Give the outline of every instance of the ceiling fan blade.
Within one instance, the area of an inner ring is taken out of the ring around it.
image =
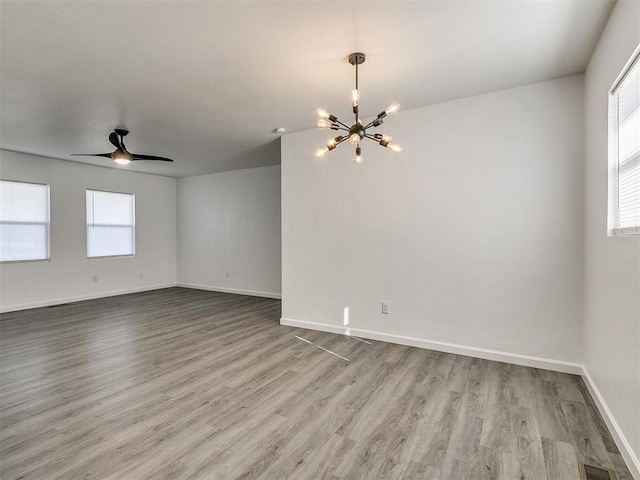
[[[109,135],[109,140],[113,146],[120,150],[124,151],[125,150],[124,145],[120,140],[120,138],[116,132],[111,132]]]
[[[104,153],[100,154],[69,154],[72,156],[97,156],[102,157],[111,158],[112,154],[110,153]]]
[[[137,154],[133,154],[133,159],[134,161],[139,160],[153,160],[169,162],[173,162],[173,160],[168,158],[156,156],[148,155]]]

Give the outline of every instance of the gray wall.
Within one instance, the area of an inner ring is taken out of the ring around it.
[[[281,293],[280,165],[184,178],[178,180],[177,196],[178,200],[178,284],[190,287],[279,298]]]

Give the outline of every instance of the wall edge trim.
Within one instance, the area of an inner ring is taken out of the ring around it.
[[[216,292],[236,294],[268,298],[278,299],[282,299],[282,294],[278,293],[257,291],[214,286],[203,285],[197,284],[193,284],[178,282],[176,286],[184,288],[188,288],[202,290],[212,291]]]
[[[480,348],[420,338],[355,328],[297,320],[283,317],[280,321],[282,325],[356,336],[364,338],[415,347],[502,362],[578,375],[582,374],[584,367],[580,364],[558,360],[487,349]]]
[[[588,372],[587,368],[583,364],[581,375],[587,387],[615,442],[623,458],[633,477],[640,480],[640,461],[631,447],[600,392],[595,382]]]

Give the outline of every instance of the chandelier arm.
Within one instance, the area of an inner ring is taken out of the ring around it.
[[[333,122],[336,123],[348,130],[349,127],[337,119]]]
[[[364,127],[365,129],[365,130],[375,125],[373,124],[379,119],[374,119],[374,120],[370,122]],[[374,126],[376,127],[379,125]]]

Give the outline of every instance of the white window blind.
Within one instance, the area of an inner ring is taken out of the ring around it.
[[[619,80],[610,93],[609,111],[609,141],[610,159],[609,163],[610,185],[609,233],[615,235],[640,235],[640,57],[637,50],[634,58],[622,74]]]
[[[87,245],[87,257],[94,257],[134,255],[135,250],[135,200],[133,194],[116,193],[92,190],[86,190]]]
[[[46,260],[50,258],[49,251],[50,212],[49,207],[49,187],[46,185],[0,180],[0,262],[17,261]]]

